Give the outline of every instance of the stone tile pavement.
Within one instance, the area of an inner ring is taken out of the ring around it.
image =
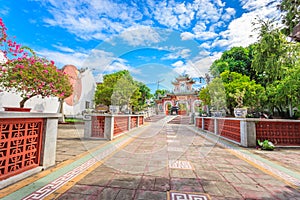
[[[32,183],[27,183],[21,190],[13,191],[2,199],[102,199],[106,200],[143,199],[147,200],[198,199],[300,199],[300,187],[296,184],[300,182],[299,169],[299,149],[281,149],[271,152],[261,151],[254,149],[246,149],[224,142],[220,139],[215,140],[204,133],[200,132],[190,125],[167,123],[176,116],[169,116],[165,118],[161,117],[153,118],[142,128],[136,129],[111,142],[100,140],[82,140],[82,127],[71,128],[59,127],[57,151],[57,162],[59,167],[54,169],[47,175]],[[283,175],[278,177],[273,172],[273,168],[280,171]],[[292,176],[294,182],[287,178],[286,174]]]

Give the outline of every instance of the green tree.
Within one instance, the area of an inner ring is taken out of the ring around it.
[[[140,94],[141,94],[139,99],[138,100],[138,105],[137,110],[141,110],[147,106],[147,102],[146,101],[151,99],[154,96],[151,93],[151,92],[150,88],[145,85],[144,83],[140,82],[138,84]]]
[[[293,68],[289,69],[287,73],[290,74],[284,78],[284,79],[276,81],[272,84],[268,85],[267,90],[268,100],[268,104],[271,111],[275,108],[279,113],[281,117],[293,117],[294,113],[293,112],[293,108],[300,108],[300,66],[298,62],[297,65]]]
[[[135,82],[127,70],[128,73],[124,73],[117,81],[114,85],[113,90],[113,92],[111,98],[111,104],[121,106],[121,111],[124,106],[128,108],[139,105],[138,104],[138,99],[141,95],[138,87],[137,82]]]
[[[143,109],[145,105],[147,98],[150,98],[150,89],[144,84],[140,82],[135,81],[128,70],[123,70],[110,74],[104,75],[103,79],[103,83],[98,85],[95,94],[95,104],[103,104],[108,106],[111,105],[117,105],[121,107],[121,110],[125,106],[132,109],[136,111]]]
[[[213,63],[210,68],[210,71],[213,76],[216,77],[220,74],[226,70],[233,72],[241,73],[241,74],[249,76],[251,79],[255,79],[256,75],[255,71],[251,68],[251,65],[253,57],[253,53],[254,45],[251,45],[245,48],[243,47],[234,47],[229,50],[223,52],[221,58],[213,62]]]
[[[168,91],[163,89],[158,89],[154,92],[156,93],[154,94],[156,98],[158,98],[164,96],[166,94],[167,94]]]
[[[300,1],[298,0],[281,0],[281,2],[279,6],[279,8],[282,13],[283,19],[282,17],[282,22],[287,26],[283,28],[283,30],[284,34],[288,36],[292,33],[293,29],[300,21]]]
[[[258,42],[256,43],[254,53],[254,57],[252,63],[252,68],[256,71],[259,76],[260,83],[265,87],[269,84],[271,84],[275,81],[280,80],[286,75],[287,69],[293,67],[298,58],[297,56],[296,56],[299,52],[293,43],[289,43],[286,39],[285,35],[281,33],[280,29],[274,27],[274,22],[271,20],[266,21],[258,20],[259,28],[258,27],[259,33]]]
[[[204,87],[206,88],[202,88],[199,93],[199,99],[204,103],[202,104],[207,105],[210,106],[211,104],[211,98],[210,96],[208,87]]]
[[[220,76],[223,82],[225,89],[226,92],[227,106],[231,113],[233,112],[233,108],[240,106],[241,107],[248,107],[251,109],[249,110],[254,110],[261,109],[263,103],[266,99],[265,93],[265,89],[259,84],[257,84],[254,80],[250,80],[248,76],[240,74],[235,72],[226,71],[220,74]]]

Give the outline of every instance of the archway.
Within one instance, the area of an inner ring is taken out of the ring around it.
[[[180,107],[179,114],[180,115],[187,115],[189,112],[189,106],[188,101],[184,100],[181,100],[177,102],[179,109]]]
[[[164,108],[164,112],[167,116],[169,114],[168,110],[170,110],[167,108],[172,107],[172,102],[170,101],[165,101],[164,103],[163,110]]]

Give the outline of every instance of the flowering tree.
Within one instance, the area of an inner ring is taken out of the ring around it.
[[[55,67],[54,62],[46,59],[38,57],[31,49],[23,47],[15,42],[7,39],[6,28],[1,18],[0,19],[0,43],[3,50],[2,51],[6,59],[0,66],[0,87],[9,92],[15,92],[21,94],[22,99],[20,102],[20,107],[23,108],[26,101],[31,98],[38,95],[44,98],[44,97],[55,96],[61,99],[63,99],[71,95],[72,91],[72,87],[69,81],[68,76]],[[26,51],[25,49],[29,50],[30,52]]]

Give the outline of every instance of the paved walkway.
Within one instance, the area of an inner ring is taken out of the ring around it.
[[[135,129],[113,141],[93,140],[82,140],[83,130],[81,125],[75,128],[63,126],[59,128],[57,152],[57,166],[36,175],[0,191],[4,199],[97,199],[110,200],[143,199],[147,200],[198,199],[300,199],[300,176],[299,159],[300,149],[281,149],[273,151],[262,151],[254,149],[246,149],[242,148],[200,131],[193,127],[186,118],[154,116],[143,127]]]

